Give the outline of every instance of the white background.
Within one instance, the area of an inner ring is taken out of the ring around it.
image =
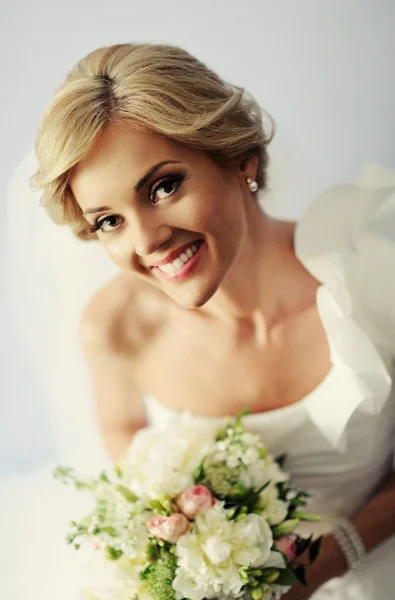
[[[58,85],[76,62],[96,47],[122,42],[167,42],[184,47],[225,78],[248,89],[277,122],[277,134],[271,146],[270,210],[280,216],[297,218],[323,187],[335,182],[356,180],[364,162],[373,161],[389,167],[395,167],[395,3],[391,0],[202,0],[194,2],[169,0],[41,1],[14,0],[6,4],[4,0],[0,7],[1,71],[0,121],[1,137],[0,178],[3,210],[7,183],[19,162],[32,150],[37,127],[45,106]],[[26,471],[55,456],[55,436],[63,435],[59,427],[69,428],[67,420],[59,420],[54,430],[53,399],[42,384],[42,374],[33,369],[34,360],[16,334],[5,291],[6,242],[9,231],[15,231],[26,218],[22,203],[20,213],[9,222],[4,211],[1,221],[0,312],[1,342],[0,405],[0,474]],[[21,257],[31,253],[29,235],[17,247]],[[56,335],[57,324],[56,320],[42,323],[43,328]],[[36,198],[26,196],[26,203],[37,202]]]

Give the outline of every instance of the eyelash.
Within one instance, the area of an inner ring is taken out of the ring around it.
[[[152,187],[149,197],[151,202],[153,197],[156,193],[158,189],[170,182],[177,184],[175,189],[169,194],[169,196],[176,192],[179,188],[182,182],[185,180],[186,176],[182,174],[177,175],[169,176],[164,179],[162,179],[159,183]],[[111,219],[118,218],[116,215],[111,215],[101,219],[97,219],[94,225],[89,228],[90,233],[95,233],[100,230],[103,224]],[[108,231],[103,231],[102,229],[102,233],[111,233]]]

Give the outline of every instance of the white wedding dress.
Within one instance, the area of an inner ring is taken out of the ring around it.
[[[274,454],[287,453],[286,469],[290,472],[295,486],[309,491],[313,496],[309,508],[324,515],[324,521],[314,525],[313,530],[329,531],[338,516],[352,516],[373,496],[377,488],[394,470],[395,422],[395,388],[392,384],[395,376],[395,170],[377,169],[372,165],[363,185],[340,185],[329,188],[312,203],[298,222],[295,235],[295,250],[299,259],[321,284],[317,291],[317,307],[330,344],[332,369],[317,388],[295,404],[275,410],[245,416],[245,424],[261,435]],[[24,483],[23,494],[18,496],[16,480],[13,498],[19,498],[7,507],[5,517],[20,537],[8,533],[5,538],[9,553],[3,579],[4,590],[1,597],[5,599],[76,600],[82,569],[77,552],[62,543],[68,520],[83,510],[78,495],[57,483],[50,483],[48,473],[44,472]],[[313,595],[313,600],[395,600],[395,535],[369,554],[361,570],[328,582]],[[148,418],[151,423],[161,423],[177,414],[160,404],[160,399],[147,395],[145,399]],[[46,503],[49,497],[52,505],[50,512]]]

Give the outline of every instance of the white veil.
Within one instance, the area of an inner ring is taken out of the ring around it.
[[[54,224],[39,203],[41,194],[30,189],[28,179],[39,168],[36,156],[33,149],[17,166],[8,185],[6,197],[7,226],[8,232],[6,264],[6,281],[11,309],[20,339],[48,404],[58,457],[60,461],[87,467],[104,460],[104,449],[98,434],[87,366],[77,339],[77,326],[80,313],[94,291],[115,275],[118,269],[109,259],[99,243],[82,241],[76,238],[68,227]]]

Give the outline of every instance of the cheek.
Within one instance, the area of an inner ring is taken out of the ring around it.
[[[220,233],[232,232],[239,218],[239,207],[240,203],[235,195],[235,189],[225,184],[216,182],[216,184],[200,187],[191,197],[191,201],[185,206],[186,210],[183,221],[189,223],[191,228],[195,229],[196,231],[209,232],[216,236]]]
[[[210,202],[209,208],[204,216],[211,230],[215,236],[230,242],[237,242],[244,230],[245,215],[242,202],[233,189],[223,189],[221,194],[220,194]]]
[[[130,266],[130,248],[125,237],[124,239],[118,238],[109,240],[103,239],[102,244],[105,251],[109,257],[118,267],[123,268]]]

